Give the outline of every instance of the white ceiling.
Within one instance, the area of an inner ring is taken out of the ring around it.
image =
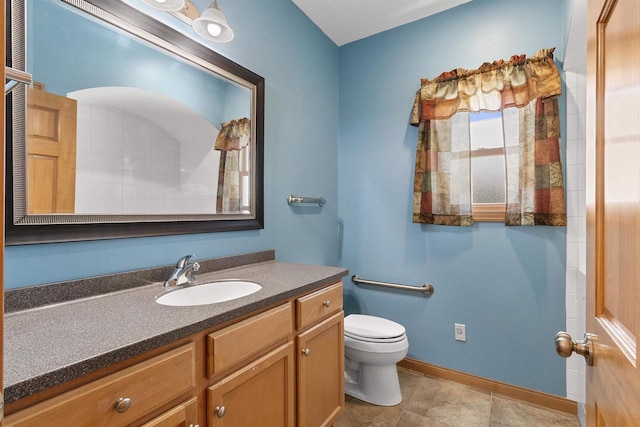
[[[472,0],[291,0],[335,43],[339,46],[406,24],[460,5]]]

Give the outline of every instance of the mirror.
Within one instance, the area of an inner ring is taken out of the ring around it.
[[[14,143],[7,148],[6,235],[7,244],[20,244],[256,229],[263,228],[263,169],[264,79],[119,0],[12,0],[11,66],[33,74],[33,86],[13,91],[9,99],[7,140]]]

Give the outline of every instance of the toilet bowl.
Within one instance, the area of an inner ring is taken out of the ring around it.
[[[398,405],[402,400],[396,365],[401,360],[407,355],[409,345],[404,326],[387,319],[368,315],[352,314],[345,317],[344,324],[345,359],[345,393],[363,401],[377,405],[386,406]]]

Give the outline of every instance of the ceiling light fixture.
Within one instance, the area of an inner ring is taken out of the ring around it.
[[[204,10],[204,11],[198,18],[194,20],[192,25],[196,33],[207,39],[219,42],[230,42],[234,37],[234,32],[228,24],[226,18],[222,12],[216,0],[214,0],[210,7]]]
[[[216,0],[206,9],[200,14],[193,4],[187,0],[142,0],[144,3],[157,9],[169,12],[191,26],[197,34],[209,40],[222,43],[231,41],[235,36]]]
[[[185,0],[141,0],[146,4],[154,8],[165,11],[179,11],[185,7]]]

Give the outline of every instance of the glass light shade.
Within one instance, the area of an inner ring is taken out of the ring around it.
[[[221,27],[217,24],[211,23],[207,25],[207,30],[210,35],[214,37],[215,37],[219,36],[222,32],[222,27]]]
[[[164,11],[179,11],[185,7],[185,0],[142,0],[142,2],[156,9]]]
[[[199,18],[194,20],[192,26],[199,35],[207,39],[218,42],[230,42],[234,37],[234,32],[228,24],[226,18],[215,1],[211,6],[203,11]]]

